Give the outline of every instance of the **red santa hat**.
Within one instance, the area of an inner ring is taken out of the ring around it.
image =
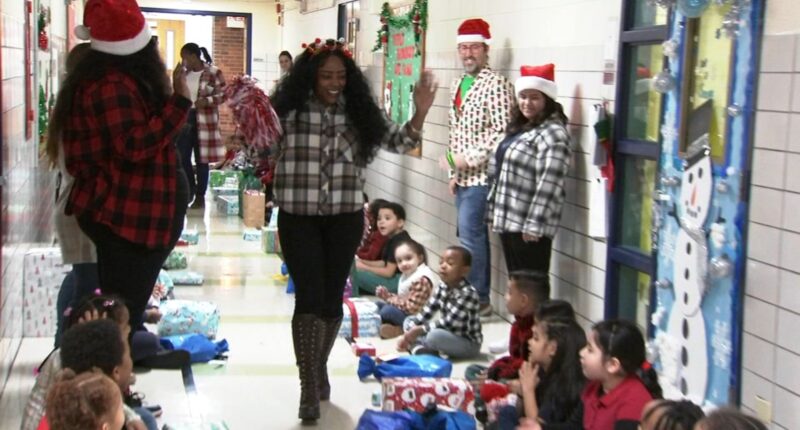
[[[123,56],[130,55],[143,49],[151,41],[151,33],[146,21],[138,5],[135,0],[90,0],[85,4],[83,24],[75,27],[75,34],[79,39],[90,40],[92,49],[109,54]]]
[[[515,81],[515,91],[518,96],[523,90],[533,89],[538,90],[555,101],[557,97],[557,87],[554,81],[554,63],[537,66],[522,66],[520,70],[522,75]]]
[[[466,20],[459,26],[458,30],[457,43],[474,42],[481,42],[488,45],[491,41],[490,25],[482,19],[477,18],[475,19],[470,19]]]

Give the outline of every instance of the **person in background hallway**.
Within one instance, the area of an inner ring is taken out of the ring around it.
[[[184,70],[178,66],[174,69],[172,87],[164,65],[146,22],[136,2],[132,0],[88,0],[84,13],[84,25],[75,29],[80,38],[91,39],[91,49],[63,83],[52,118],[50,132],[61,137],[67,171],[75,178],[65,209],[66,215],[75,215],[82,231],[89,236],[96,246],[100,284],[103,293],[121,296],[129,308],[130,327],[139,327],[161,266],[179,238],[188,201],[188,185],[178,162],[173,139],[185,121],[191,102]]]
[[[80,300],[99,287],[96,250],[91,240],[80,228],[75,216],[67,216],[65,212],[67,201],[75,179],[67,172],[61,140],[61,136],[54,133],[49,133],[46,148],[47,154],[52,166],[58,169],[57,187],[54,215],[54,225],[60,249],[63,264],[72,264],[72,269],[65,277],[59,290],[56,309],[57,313],[57,329],[54,342],[54,347],[58,348],[64,328],[65,311],[76,306]],[[83,43],[75,46],[68,55],[66,61],[66,78],[90,50],[90,44]]]
[[[219,107],[224,101],[225,80],[220,69],[213,65],[211,57],[206,49],[193,43],[188,43],[181,48],[182,65],[187,70],[186,79],[194,106],[190,111],[185,125],[177,141],[184,172],[188,175],[190,194],[195,197],[191,208],[204,208],[209,175],[209,163],[217,163],[225,158],[225,148],[220,134],[219,123]],[[194,154],[195,164],[194,174],[192,167],[192,154]]]
[[[293,65],[293,58],[289,51],[284,50],[279,54],[279,58],[280,76],[283,77],[288,74],[291,70]]]
[[[404,152],[419,146],[424,120],[433,102],[436,86],[431,72],[424,71],[414,93],[415,114],[407,124],[399,125],[387,120],[375,100],[365,77],[343,45],[331,39],[313,43],[297,58],[292,72],[279,82],[272,101],[284,131],[283,138],[273,146],[276,166],[274,185],[275,201],[281,211],[278,224],[282,252],[296,287],[294,315],[291,323],[294,348],[301,386],[299,417],[305,423],[313,423],[320,418],[319,402],[330,398],[330,386],[327,373],[327,360],[342,320],[343,290],[363,231],[363,170],[374,158],[379,148],[397,152]]]
[[[513,88],[507,79],[493,71],[488,65],[489,44],[491,40],[489,24],[480,19],[468,19],[462,23],[458,30],[458,54],[466,72],[451,84],[449,124],[449,147],[446,155],[440,161],[440,166],[449,172],[449,190],[454,195],[457,212],[457,233],[461,243],[472,255],[472,268],[467,280],[478,290],[481,303],[480,316],[491,316],[490,291],[490,250],[488,230],[485,221],[488,191],[487,164],[495,149],[504,136],[504,130],[510,118],[510,111],[514,103]]]
[[[556,101],[557,89],[554,79],[554,66],[549,64],[542,66],[522,66],[521,76],[516,82],[517,105],[512,110],[512,119],[508,126],[506,136],[489,162],[489,173],[491,188],[489,195],[487,221],[493,231],[499,233],[508,271],[531,270],[549,274],[552,241],[558,229],[565,197],[564,184],[571,160],[570,138],[566,128],[568,121],[561,104]]]

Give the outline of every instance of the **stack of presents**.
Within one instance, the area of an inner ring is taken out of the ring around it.
[[[262,191],[262,183],[250,170],[211,170],[209,180],[209,184],[217,206],[218,213],[227,216],[240,216],[246,228],[243,233],[243,239],[247,241],[259,241],[262,237],[262,229],[265,222],[266,196]]]

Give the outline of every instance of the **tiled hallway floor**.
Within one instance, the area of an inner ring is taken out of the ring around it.
[[[189,256],[189,269],[205,274],[205,283],[200,287],[175,287],[176,298],[214,301],[219,306],[223,315],[218,339],[227,339],[231,347],[227,364],[199,364],[192,367],[196,391],[187,390],[180,371],[152,371],[138,374],[135,390],[145,393],[147,402],[160,404],[165,412],[158,423],[177,424],[201,421],[224,420],[234,430],[301,428],[296,417],[299,388],[291,340],[290,323],[294,297],[285,293],[285,283],[272,278],[280,269],[280,258],[260,252],[260,242],[249,242],[242,239],[243,227],[238,217],[218,216],[210,198],[206,211],[190,210],[187,226],[201,232],[200,244],[181,249]],[[339,339],[332,351],[329,364],[332,387],[332,401],[323,403],[318,429],[353,429],[364,409],[369,407],[372,394],[381,390],[377,381],[360,382],[356,375],[357,360],[346,341]],[[34,381],[32,370],[50,350],[53,340],[49,339],[24,339],[5,391],[0,399],[0,429],[18,430],[25,401]],[[508,324],[498,319],[483,326],[487,344],[507,336]],[[378,354],[394,352],[395,341],[368,340],[378,347]],[[455,363],[453,376],[462,376],[467,363]]]

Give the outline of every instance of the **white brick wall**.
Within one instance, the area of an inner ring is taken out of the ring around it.
[[[761,57],[761,72],[759,80],[752,171],[747,276],[745,288],[742,384],[742,405],[745,410],[754,412],[757,396],[773,403],[772,429],[800,429],[800,339],[796,331],[800,321],[800,217],[796,214],[800,208],[800,34],[800,26],[796,19],[791,23],[784,18],[790,8],[799,13],[800,9],[792,0],[781,0],[768,3]]]

